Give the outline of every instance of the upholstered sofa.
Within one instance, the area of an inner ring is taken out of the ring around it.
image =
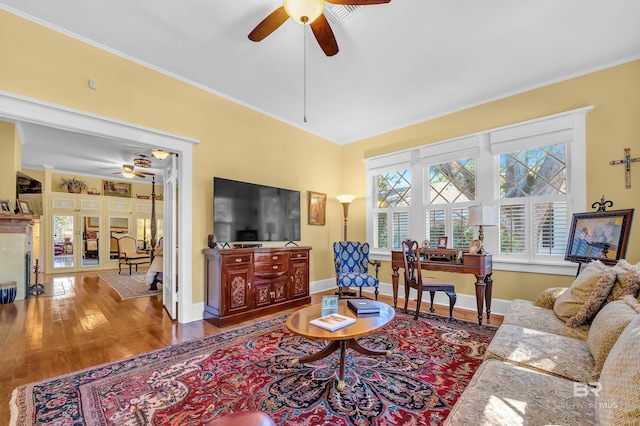
[[[550,424],[573,425],[640,425],[640,311],[640,302],[637,298],[640,285],[640,265],[630,265],[625,260],[612,267],[597,262],[589,265],[569,288],[551,288],[544,291],[535,302],[517,299],[511,302],[502,324],[487,349],[484,361],[446,419],[446,425],[545,425]]]

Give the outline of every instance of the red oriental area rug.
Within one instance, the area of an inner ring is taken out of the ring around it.
[[[103,425],[200,425],[227,413],[244,410],[259,410],[267,413],[278,425],[433,425],[443,421],[482,361],[485,350],[497,329],[422,313],[419,321],[399,310],[391,323],[359,341],[365,347],[391,350],[392,357],[365,356],[350,350],[347,354],[344,392],[337,389],[338,352],[322,360],[304,365],[293,365],[292,360],[322,349],[325,343],[292,335],[285,326],[286,315],[70,374],[22,386],[14,390],[11,403],[13,425],[77,424]]]

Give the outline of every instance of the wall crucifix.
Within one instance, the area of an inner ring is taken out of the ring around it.
[[[610,165],[625,164],[625,188],[631,188],[631,184],[630,167],[632,162],[640,162],[640,158],[631,158],[630,153],[630,148],[625,148],[624,150],[625,154],[625,158],[621,160],[610,161]]]

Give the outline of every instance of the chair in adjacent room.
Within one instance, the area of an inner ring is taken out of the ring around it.
[[[157,286],[158,282],[163,282],[163,238],[160,238],[155,249],[153,261],[152,261],[146,274],[145,279],[150,285],[150,290],[158,290]]]
[[[343,289],[346,287],[359,287],[359,297],[362,297],[362,287],[374,287],[375,291],[375,299],[378,300],[378,288],[379,284],[378,273],[380,265],[380,260],[369,261],[369,244],[349,241],[334,242],[334,259],[339,298],[343,298]],[[368,273],[368,265],[375,266],[375,277]]]
[[[145,252],[138,252],[136,240],[131,237],[128,236],[118,239],[118,241],[119,274],[120,274],[122,265],[129,265],[129,275],[131,275],[133,265],[138,272],[138,265],[143,264],[150,263],[150,254]]]
[[[405,301],[404,308],[406,313],[408,308],[408,304],[410,289],[413,288],[417,290],[417,302],[416,311],[414,319],[418,320],[422,298],[423,291],[430,291],[430,312],[434,312],[433,304],[436,291],[443,291],[449,298],[449,316],[453,320],[453,311],[457,298],[454,285],[450,283],[437,282],[437,279],[432,277],[423,277],[422,274],[419,245],[417,241],[413,240],[403,240],[402,245],[404,255],[405,291]]]

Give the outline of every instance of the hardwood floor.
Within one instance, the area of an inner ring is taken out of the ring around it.
[[[44,276],[43,281],[50,296],[41,296],[0,306],[0,348],[0,424],[8,424],[10,418],[9,405],[12,390],[18,386],[124,358],[170,345],[190,340],[238,326],[242,324],[219,328],[204,321],[181,324],[171,320],[164,309],[161,296],[156,296],[125,300],[121,300],[117,293],[94,273],[77,273],[69,276]],[[455,308],[454,318],[475,322],[475,312]],[[333,290],[312,295],[312,303],[320,302],[322,294],[333,294]],[[503,318],[493,314],[489,324],[500,325]],[[448,307],[436,306],[438,314],[448,315]],[[389,304],[393,304],[392,297],[380,295],[379,300]],[[280,315],[287,310],[258,319]],[[422,309],[428,311],[428,304],[423,303]],[[412,300],[410,307],[416,306]],[[399,300],[400,307],[404,300]]]

